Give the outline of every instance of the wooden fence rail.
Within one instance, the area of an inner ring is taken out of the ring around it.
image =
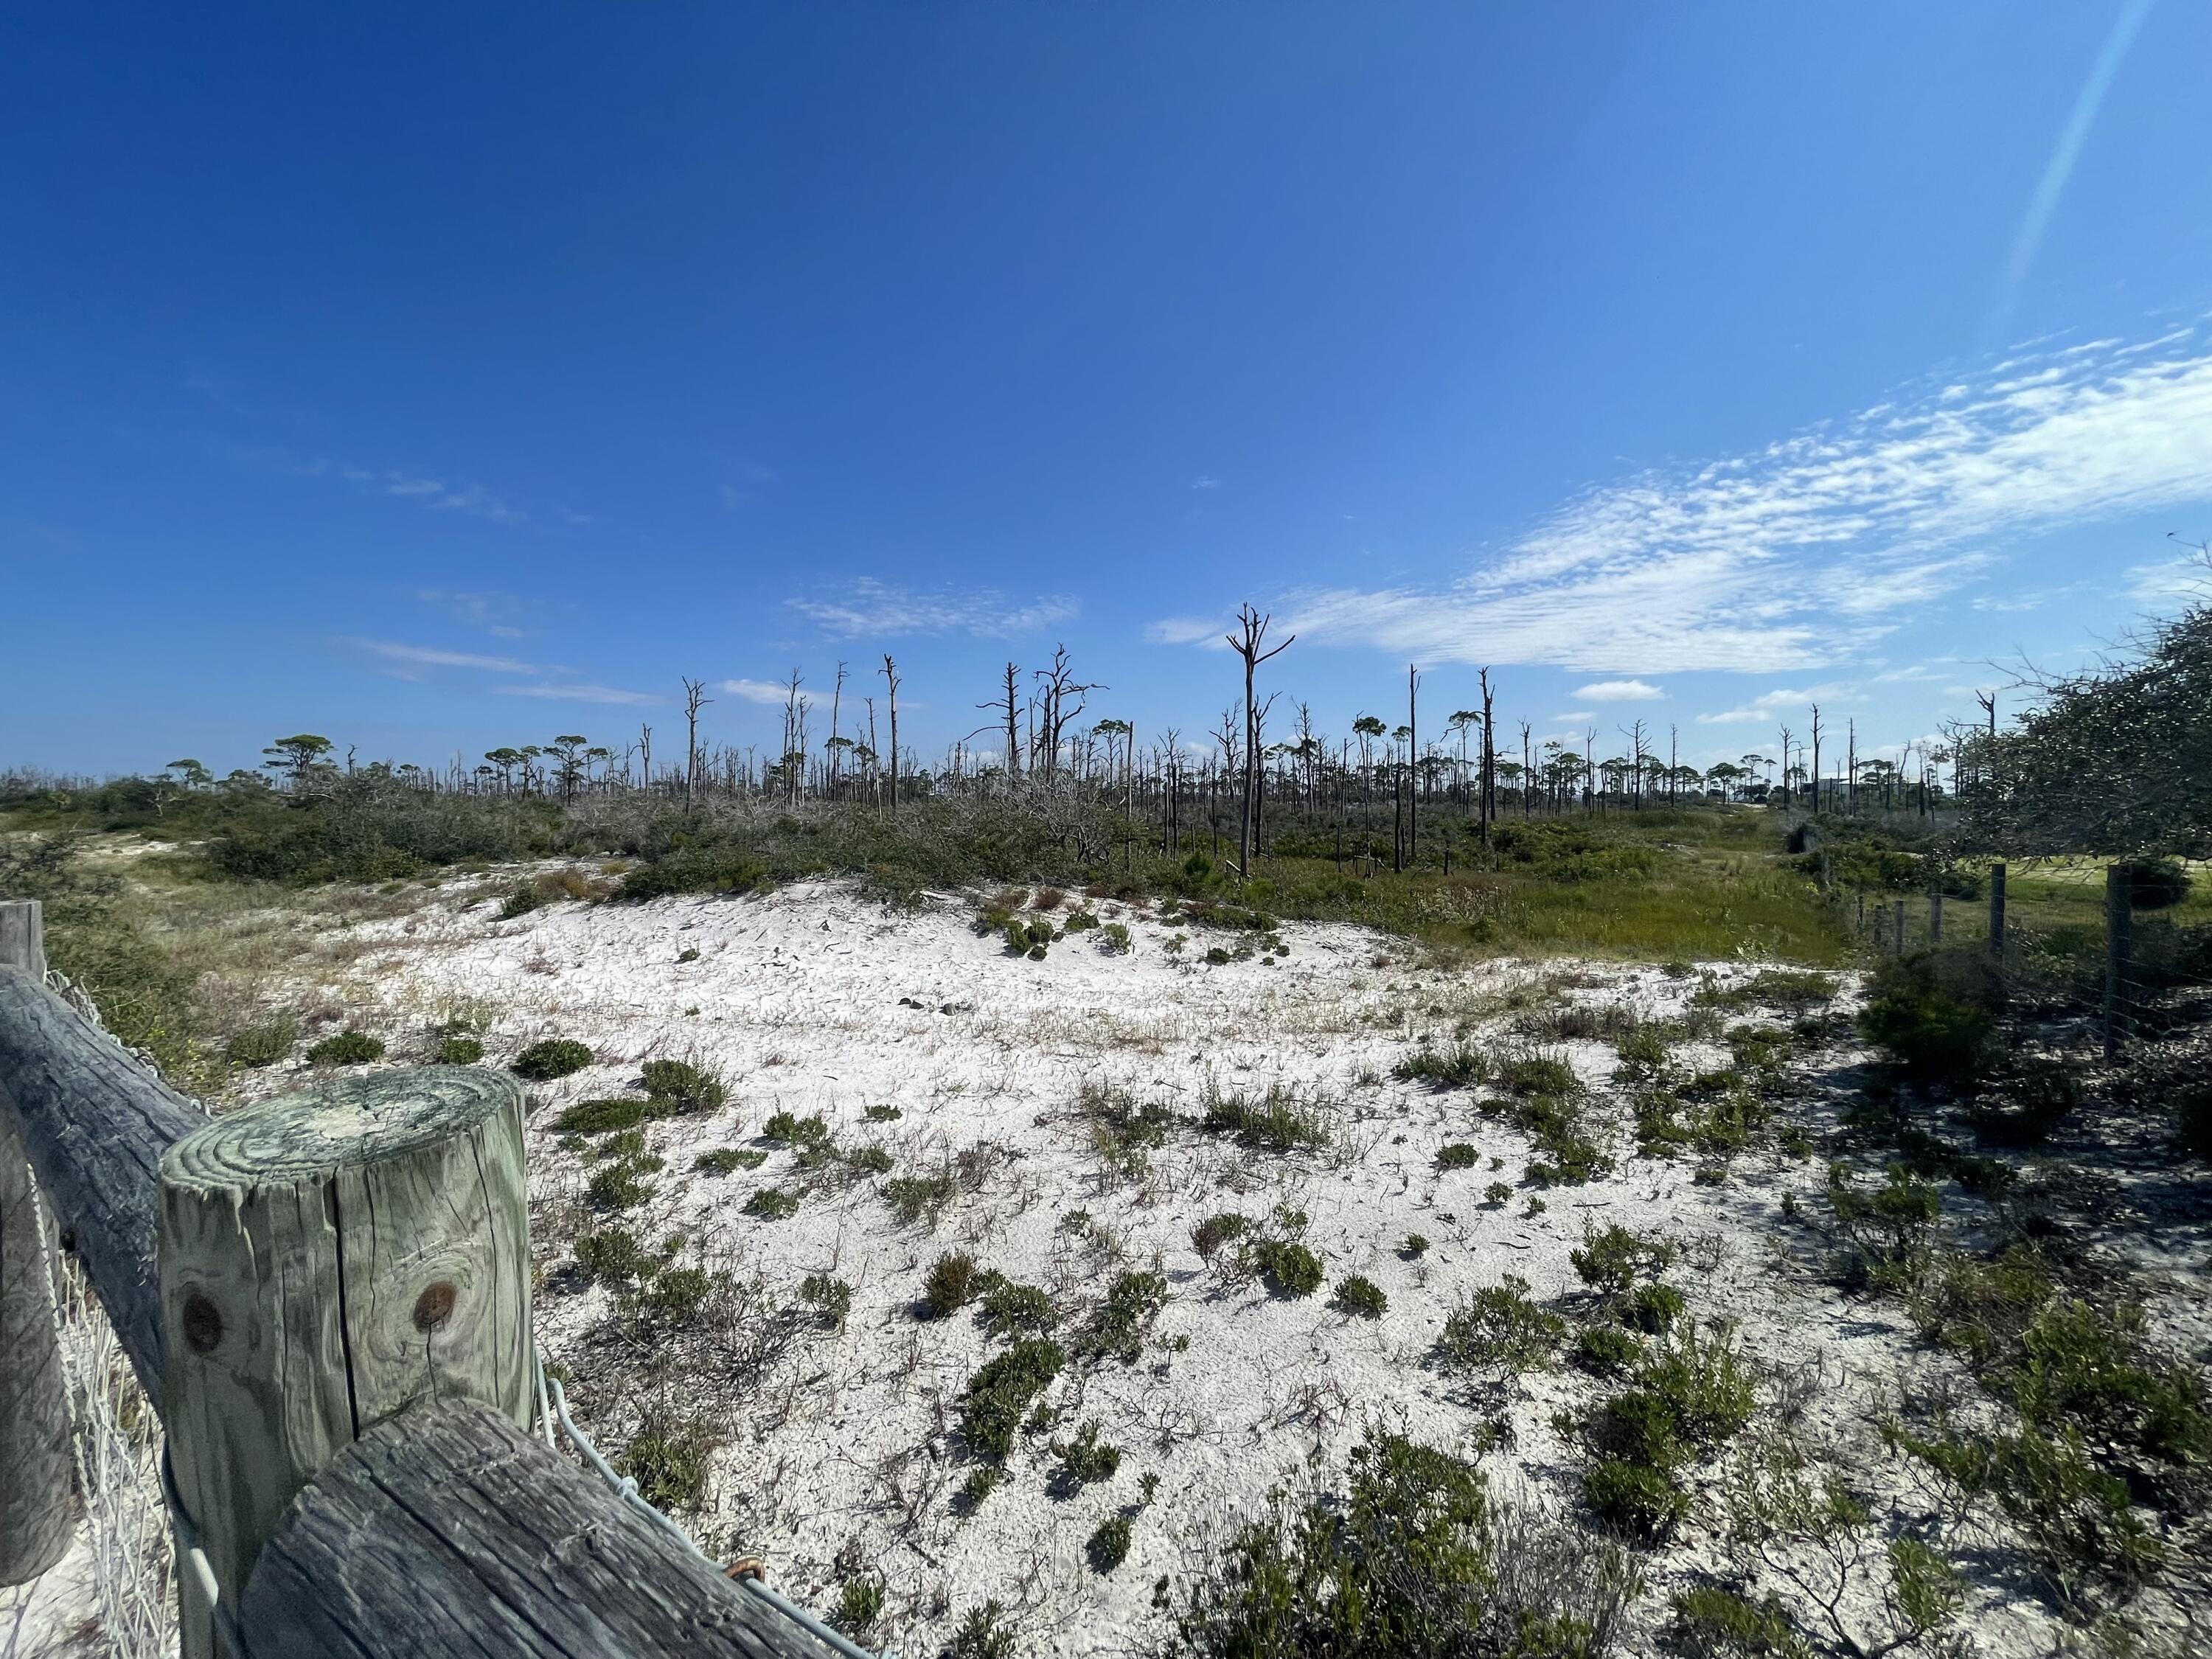
[[[246,1656],[744,1656],[745,1659],[822,1659],[832,1648],[719,1571],[529,1431],[537,1412],[520,1088],[501,1073],[445,1066],[358,1076],[212,1121],[45,987],[35,905],[0,902],[0,1579],[18,1583],[52,1565],[70,1533],[67,1409],[52,1337],[51,1252],[38,1249],[41,1224],[81,1263],[163,1425],[178,1522],[181,1641],[185,1659],[234,1650]]]

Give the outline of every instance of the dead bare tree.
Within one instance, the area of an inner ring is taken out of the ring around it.
[[[1051,668],[1034,672],[1040,686],[1038,744],[1043,752],[1045,777],[1048,782],[1057,776],[1060,749],[1065,728],[1082,714],[1085,695],[1091,690],[1109,689],[1101,683],[1076,682],[1065,645],[1056,647]]]
[[[700,709],[713,701],[703,696],[703,681],[684,678],[681,680],[686,693],[685,712],[687,721],[687,763],[684,788],[684,804],[687,813],[693,809],[695,790],[698,771],[697,720]]]
[[[1004,770],[1009,787],[1018,779],[1021,769],[1021,701],[1018,688],[1020,672],[1017,664],[1010,661],[1004,665],[1002,687],[999,696],[975,706],[1001,717],[1004,738]],[[978,727],[977,733],[990,728]]]
[[[1238,874],[1249,878],[1251,848],[1256,829],[1254,809],[1256,798],[1258,744],[1254,678],[1258,665],[1285,650],[1297,636],[1291,635],[1271,650],[1261,650],[1271,617],[1259,613],[1248,603],[1241,606],[1238,615],[1239,633],[1225,636],[1243,663],[1245,732],[1243,798],[1240,816]]]
[[[882,672],[887,682],[890,738],[890,763],[887,799],[889,813],[896,816],[899,769],[899,753],[896,702],[896,693],[900,683],[892,654],[885,653]]]
[[[783,739],[780,766],[787,801],[795,801],[803,782],[806,763],[806,717],[811,704],[800,696],[801,672],[795,666],[786,685],[787,694],[783,713]]]

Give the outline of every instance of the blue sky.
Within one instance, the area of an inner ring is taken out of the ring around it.
[[[1475,665],[1494,666],[1501,718],[1547,733],[1646,720],[1699,762],[1760,750],[1814,698],[1871,748],[1929,733],[2018,655],[2068,666],[2172,601],[2177,544],[2212,535],[2212,10],[2185,3],[1978,4],[1932,5],[976,5],[19,8],[0,20],[0,567],[13,623],[0,662],[0,763],[88,771],[251,762],[277,732],[313,729],[374,756],[428,760],[579,731],[602,743],[680,726],[680,674],[713,684],[712,735],[742,744],[773,739],[770,683],[901,660],[907,731],[933,749],[975,727],[999,666],[1071,648],[1100,714],[1201,732],[1236,690],[1220,626],[1248,599],[1299,636],[1267,682],[1334,730],[1369,708],[1395,717],[1407,660],[1423,663],[1433,719],[1472,701]]]

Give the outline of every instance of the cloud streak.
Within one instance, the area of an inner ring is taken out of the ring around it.
[[[1922,388],[1759,449],[1676,469],[1657,469],[1586,489],[1448,586],[1305,589],[1277,599],[1278,623],[1308,641],[1373,647],[1427,662],[1542,665],[1623,678],[1716,669],[1778,674],[1862,653],[1905,614],[1973,582],[1994,563],[1982,543],[2212,498],[2212,337],[2195,325],[2134,344],[2108,339],[1999,362],[1966,380]],[[1164,643],[1196,643],[1221,629],[1179,617],[1153,623],[1149,636]]]
[[[662,704],[665,699],[651,694],[591,684],[503,684],[492,688],[495,694],[555,701],[593,703],[605,705],[644,707]]]
[[[1047,594],[1024,603],[1013,601],[995,590],[919,592],[861,577],[836,599],[793,598],[786,603],[835,636],[852,638],[959,634],[978,638],[1004,638],[1032,633],[1073,619],[1079,604],[1073,596]]]

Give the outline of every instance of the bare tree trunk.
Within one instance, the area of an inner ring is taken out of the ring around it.
[[[890,768],[887,799],[889,812],[895,817],[897,805],[899,752],[896,703],[896,700],[899,682],[893,657],[886,653],[882,672],[887,682],[890,735]]]

